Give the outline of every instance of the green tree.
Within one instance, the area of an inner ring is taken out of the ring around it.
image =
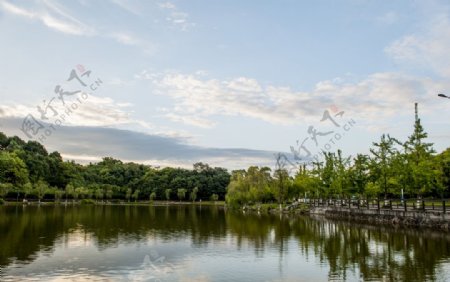
[[[94,189],[96,189],[91,186],[87,186],[89,187],[85,187],[83,190],[84,194],[83,192],[84,198],[89,199],[93,199]]]
[[[331,180],[330,191],[332,195],[340,195],[342,198],[350,194],[350,184],[351,186],[349,175],[347,168],[349,164],[349,158],[343,158],[341,150],[338,150],[337,155],[331,153],[330,155],[333,159],[334,166],[332,171]]]
[[[286,168],[286,161],[284,156],[279,152],[276,156],[276,162],[274,174],[274,179],[273,184],[274,182],[275,194],[281,211],[282,206],[285,202],[289,191],[290,181],[290,177],[288,172]]]
[[[28,182],[28,171],[26,166],[24,162],[14,153],[4,151],[0,151],[0,182],[5,183],[10,183],[17,187],[21,186]]]
[[[238,170],[232,171],[231,180],[228,186],[226,197],[225,198],[228,205],[236,207],[252,203],[258,203],[270,202],[274,200],[274,195],[278,195],[275,187],[273,181],[270,168],[266,167],[251,166],[246,170]],[[217,195],[220,198],[219,194],[213,193]]]
[[[0,198],[4,198],[7,194],[13,190],[13,185],[10,183],[0,183]]]
[[[54,187],[53,192],[55,201],[60,202],[60,201],[65,193],[65,192],[59,189],[55,188]]]
[[[446,191],[450,191],[450,148],[448,148],[440,154],[435,158],[435,160],[438,164],[439,169],[441,178],[440,179],[441,187],[442,187],[440,196],[444,198],[444,192]]]
[[[135,202],[137,202],[137,201],[139,197],[140,190],[138,189],[136,189],[133,194],[132,196]]]
[[[0,132],[0,150],[5,150],[7,147],[9,143],[9,138],[2,132]]]
[[[362,154],[358,154],[353,160],[353,164],[350,168],[349,171],[350,193],[354,194],[363,195],[365,192],[366,187],[369,180],[369,156]]]
[[[113,191],[112,188],[107,188],[106,191],[105,195],[108,200],[111,200],[113,195]]]
[[[130,188],[129,187],[126,191],[126,196],[125,196],[128,202],[130,202],[130,199],[132,195],[132,189]]]
[[[104,194],[104,193],[103,189],[99,188],[98,187],[95,191],[95,197],[97,201],[99,200],[103,200]]]
[[[391,164],[392,170],[393,175],[390,182],[396,191],[396,195],[401,195],[401,192],[406,193],[411,192],[412,176],[413,174],[411,165],[410,160],[406,151],[406,144],[396,140],[396,142],[402,149],[396,151],[392,158]]]
[[[44,180],[40,179],[34,185],[34,193],[38,198],[39,205],[41,202],[41,201],[46,193],[49,189],[49,187],[47,183]]]
[[[151,202],[153,202],[156,197],[156,193],[155,192],[151,192],[149,196],[150,203]]]
[[[165,192],[165,197],[168,202],[170,199],[171,194],[172,190],[170,189],[166,189]]]
[[[34,192],[34,188],[32,184],[29,182],[22,186],[23,198],[25,200],[26,200],[28,195],[32,194]],[[19,187],[18,186],[17,189],[17,198],[20,191]]]
[[[293,183],[292,196],[299,198],[306,197],[307,195],[311,196],[317,191],[318,191],[321,185],[321,181],[319,177],[315,176],[312,171],[308,170],[304,164],[299,169],[295,176]]]
[[[180,202],[185,198],[186,193],[186,189],[178,189],[177,192],[177,196]]]
[[[66,202],[67,204],[67,200],[68,196],[71,196],[73,201],[74,198],[75,200],[74,194],[75,190],[74,186],[70,183],[66,185],[65,190],[65,194]]]
[[[383,134],[379,143],[374,142],[373,144],[374,148],[371,148],[370,151],[373,156],[371,159],[370,169],[371,177],[373,182],[378,184],[377,187],[380,187],[381,191],[384,195],[384,197],[386,200],[389,192],[390,184],[390,179],[394,176],[392,166],[392,159],[395,153],[394,143],[394,139],[388,135]]]
[[[73,196],[73,198],[76,202],[80,197],[83,198],[85,191],[84,187],[78,187],[74,189]]]
[[[194,202],[195,202],[197,197],[198,189],[199,188],[195,187],[194,188],[190,194],[190,199]]]
[[[219,198],[217,194],[212,194],[210,200],[215,202],[218,201]]]
[[[249,186],[246,180],[246,176],[247,172],[244,170],[236,170],[231,173],[231,180],[228,186],[227,193],[225,197],[227,204],[234,207],[238,207],[247,203],[250,201],[250,192]]]
[[[409,157],[412,173],[412,179],[411,187],[418,197],[420,197],[424,194],[432,191],[434,179],[438,176],[437,171],[433,168],[432,159],[432,155],[434,151],[432,147],[433,143],[426,143],[425,140],[429,135],[425,132],[418,114],[418,104],[415,102],[415,120],[413,133],[408,139],[405,145],[406,147],[406,151]]]

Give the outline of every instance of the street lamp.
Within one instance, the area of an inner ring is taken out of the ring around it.
[[[450,97],[445,95],[446,94],[439,93],[438,96],[443,98],[447,98],[450,99]]]

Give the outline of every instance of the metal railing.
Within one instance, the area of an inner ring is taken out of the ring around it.
[[[450,199],[409,199],[372,199],[368,198],[364,199],[334,199],[312,198],[310,199],[301,199],[300,202],[306,203],[314,207],[336,207],[352,209],[366,209],[385,210],[408,211],[437,212],[446,213],[450,206]]]

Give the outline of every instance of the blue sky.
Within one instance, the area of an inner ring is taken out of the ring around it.
[[[412,132],[414,102],[418,102],[423,123],[436,150],[440,151],[449,146],[450,100],[439,99],[436,94],[448,91],[450,82],[450,4],[446,1],[380,1],[358,0],[336,1],[114,1],[0,1],[0,60],[3,66],[0,70],[0,130],[10,135],[16,134],[22,138],[29,139],[22,129],[24,117],[30,114],[45,127],[51,126],[65,109],[53,90],[57,84],[66,89],[87,91],[89,95],[43,142],[51,150],[59,150],[65,158],[81,162],[96,161],[105,155],[155,165],[188,167],[197,160],[232,169],[252,165],[273,165],[275,152],[291,153],[291,147],[305,157],[312,155],[324,148],[333,152],[339,148],[346,154],[366,153],[372,143],[384,132],[403,140]],[[100,78],[103,83],[94,91],[66,81],[72,68],[81,73],[77,64],[92,72],[85,80]],[[48,119],[43,121],[36,107],[57,97],[51,104],[58,115],[48,112]],[[329,120],[320,121],[326,110],[340,127]],[[317,132],[317,146],[308,132],[310,127]],[[74,104],[81,94],[66,97]],[[342,128],[350,120],[353,126],[347,131]],[[44,131],[44,127],[37,135],[29,135],[36,140]],[[306,139],[303,149],[298,145]]]

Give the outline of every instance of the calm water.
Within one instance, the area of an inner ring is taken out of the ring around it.
[[[450,281],[450,236],[444,233],[362,226],[307,217],[271,216],[225,211],[218,207],[155,207],[97,206],[19,207],[0,207],[0,281],[31,280],[54,281],[64,280],[73,281],[95,280],[100,281],[320,281],[335,280],[339,281],[384,280],[421,281],[425,280]]]

